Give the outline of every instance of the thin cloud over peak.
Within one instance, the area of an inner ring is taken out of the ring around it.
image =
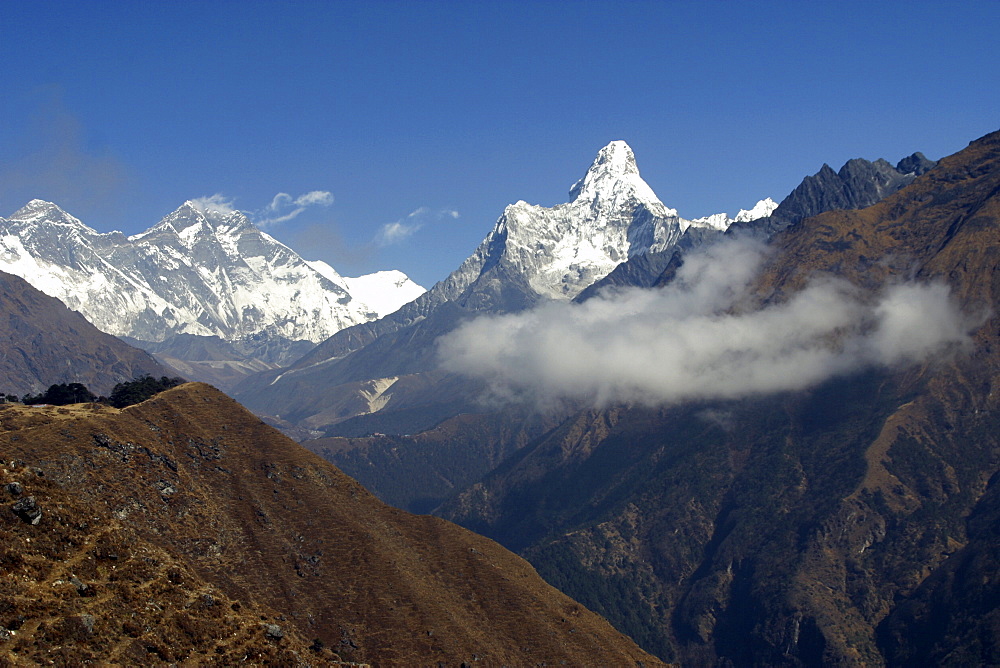
[[[390,223],[384,224],[380,230],[376,238],[376,243],[381,246],[387,246],[399,243],[411,236],[423,226],[419,223],[407,224],[401,220]]]

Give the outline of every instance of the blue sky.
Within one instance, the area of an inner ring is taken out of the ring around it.
[[[264,223],[268,231],[310,259],[325,259],[346,276],[398,267],[426,286],[443,278],[471,253],[510,201],[557,205],[605,143],[624,138],[635,150],[640,171],[664,203],[690,218],[749,207],[765,195],[780,200],[806,175],[855,157],[898,159],[918,150],[935,159],[959,150],[975,138],[1000,128],[1000,2],[237,2],[43,2],[6,0],[0,13],[0,215],[8,215],[34,196],[54,201],[99,231],[139,232],[189,199],[219,195]]]

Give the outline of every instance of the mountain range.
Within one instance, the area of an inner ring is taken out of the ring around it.
[[[99,233],[54,204],[35,199],[6,219],[0,218],[0,269],[21,277],[83,315],[102,331],[176,354],[173,338],[179,336],[215,337],[228,343],[239,356],[228,358],[255,371],[290,361],[342,328],[377,318],[417,296],[423,290],[399,272],[383,272],[356,279],[345,279],[324,262],[309,262],[253,225],[243,213],[201,201],[189,201],[144,232],[127,238],[119,232]],[[361,295],[372,300],[374,307],[359,299]],[[196,377],[198,368],[187,368]]]
[[[319,436],[302,442],[397,508],[433,514],[485,535],[527,559],[548,582],[599,614],[659,659],[686,665],[982,665],[1000,662],[996,638],[1000,448],[995,387],[1000,377],[996,316],[1000,246],[1000,132],[936,163],[917,153],[899,162],[852,160],[837,172],[825,165],[779,203],[767,199],[736,215],[684,220],[657,199],[624,141],[604,147],[564,204],[544,208],[520,202],[508,206],[479,247],[452,275],[392,313],[340,329],[303,353],[274,329],[262,334],[278,354],[226,376],[235,397],[290,434]],[[181,575],[151,574],[202,594],[208,586],[261,618],[226,613],[237,639],[230,647],[209,633],[185,648],[187,658],[236,650],[278,661],[325,646],[341,660],[412,662],[481,660],[513,664],[539,660],[602,665],[654,661],[587,618],[590,641],[558,634],[575,602],[553,598],[513,556],[443,522],[383,506],[339,471],[282,437],[215,390],[195,383],[130,409],[8,414],[4,449],[24,461],[9,466],[23,479],[32,466],[46,474],[37,489],[68,508],[92,504],[118,534],[123,531]],[[104,630],[93,611],[72,608],[38,594],[46,607],[47,649],[71,636],[81,649],[102,655],[87,628]],[[158,354],[221,361],[243,354],[247,336],[188,331],[165,339]],[[114,649],[156,656],[153,624],[135,630],[142,642]],[[23,599],[52,587],[53,574],[24,579]],[[161,627],[166,634],[202,623],[203,608]],[[479,622],[500,627],[498,643],[484,643]],[[312,575],[341,583],[334,594],[310,585]],[[113,481],[122,465],[142,484],[124,487]],[[217,233],[231,212],[201,213]],[[90,575],[100,593],[113,583],[105,568]],[[500,576],[497,585],[475,560],[485,554]],[[14,511],[4,529],[33,527]],[[30,563],[42,560],[12,533]],[[457,620],[440,642],[441,619]],[[528,624],[539,632],[518,650]],[[270,625],[289,628],[284,646]],[[276,585],[254,589],[264,572]]]

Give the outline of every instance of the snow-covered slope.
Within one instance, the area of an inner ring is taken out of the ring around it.
[[[373,273],[354,278],[348,277],[344,278],[349,292],[376,312],[379,318],[396,311],[405,304],[415,299],[425,292],[424,288],[414,282],[402,272],[397,270],[387,270]]]
[[[741,209],[732,219],[725,213],[719,213],[687,221],[689,227],[706,228],[718,231],[725,231],[734,223],[739,222],[746,223],[768,217],[779,205],[769,197],[757,202],[757,204],[749,210]]]
[[[417,298],[427,290],[414,282],[402,272],[397,270],[385,270],[353,278],[341,276],[334,268],[324,261],[306,261],[314,270],[346,290],[356,299],[367,306],[380,318],[394,312],[407,303]]]
[[[0,269],[26,278],[32,285],[79,311],[103,331],[147,341],[160,341],[175,334],[215,335],[230,341],[264,337],[319,342],[343,328],[377,318],[378,311],[352,295],[346,283],[331,269],[321,273],[292,250],[255,227],[245,215],[237,211],[212,209],[189,201],[147,231],[128,238],[117,232],[100,234],[51,203],[35,199],[7,219],[0,218]],[[386,280],[383,288],[390,292],[395,284]],[[408,285],[401,300],[413,293]]]

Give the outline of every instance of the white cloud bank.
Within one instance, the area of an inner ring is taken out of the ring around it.
[[[687,258],[674,283],[662,289],[628,289],[609,292],[580,304],[553,302],[519,314],[479,317],[440,339],[438,352],[444,369],[489,381],[495,393],[544,400],[564,398],[589,401],[598,406],[621,402],[654,405],[693,399],[730,398],[810,387],[830,377],[874,365],[890,365],[923,360],[946,350],[968,344],[971,325],[950,298],[946,284],[902,284],[888,287],[880,295],[866,295],[843,280],[819,278],[785,302],[753,310],[740,309],[742,295],[762,263],[765,247],[752,242],[728,240]]]

